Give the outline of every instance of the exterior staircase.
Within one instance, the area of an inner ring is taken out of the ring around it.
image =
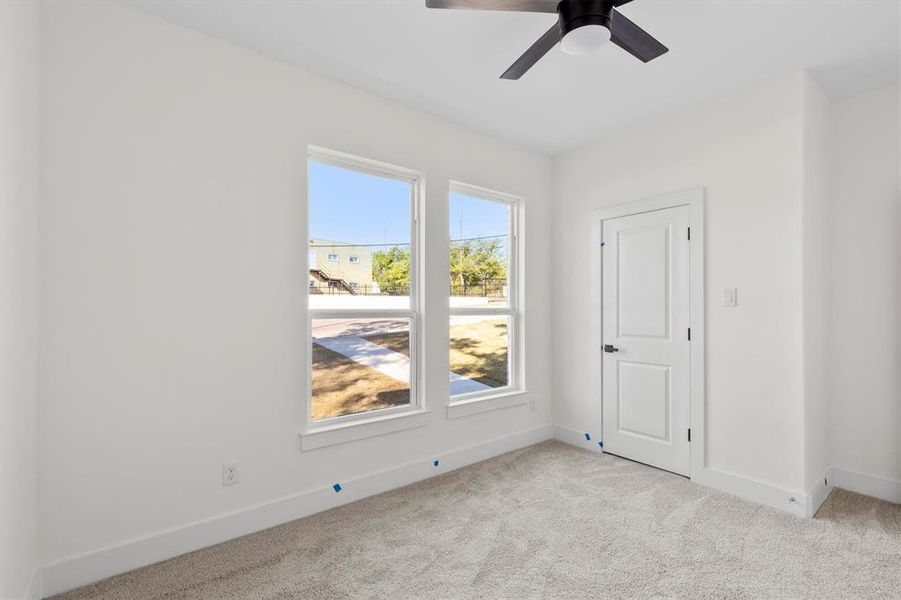
[[[340,291],[335,292],[341,294],[346,293],[352,295],[357,295],[357,292],[345,279],[331,276],[328,272],[323,269],[317,268],[310,268],[309,272],[318,282],[326,284],[330,291],[333,288]],[[311,293],[315,293],[322,294],[323,292],[316,287],[311,286]]]

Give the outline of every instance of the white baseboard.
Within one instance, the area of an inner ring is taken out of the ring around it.
[[[796,493],[768,483],[758,481],[717,469],[706,468],[701,478],[692,479],[696,483],[803,517],[810,511],[811,499],[809,495]],[[566,426],[554,425],[554,439],[593,452],[604,453],[599,441],[591,432],[585,432]],[[587,433],[591,439],[585,439]],[[794,497],[794,503],[788,499]]]
[[[880,499],[901,505],[901,481],[897,481],[860,473],[832,466],[827,476],[830,485],[839,488]]]
[[[549,424],[434,456],[430,456],[400,466],[341,482],[342,489],[338,494],[329,486],[163,532],[64,560],[44,567],[40,575],[41,591],[47,595],[53,595],[121,573],[281,524],[409,484],[553,438],[554,427]],[[432,462],[437,458],[440,462],[437,469]]]
[[[29,590],[29,600],[59,593],[131,570],[358,500],[547,440],[553,439],[597,453],[604,453],[594,434],[558,425],[545,425],[385,470],[342,482],[342,491],[337,495],[330,486],[220,516],[60,561],[35,572]],[[901,482],[870,476],[839,468],[831,468],[825,478],[829,483],[818,484],[809,494],[802,494],[721,470],[706,467],[703,476],[694,482],[803,517],[812,517],[832,488],[836,487],[901,504]],[[441,460],[437,469],[433,465],[433,458]],[[589,433],[591,440],[584,438]]]
[[[704,469],[704,473],[700,479],[693,479],[696,483],[774,508],[805,518],[810,509],[811,499],[809,495],[792,491],[767,482],[763,482],[718,469],[708,467]]]
[[[44,597],[42,587],[41,570],[36,568],[32,575],[26,597],[27,600],[40,600]]]
[[[600,443],[600,432],[596,437],[593,433],[580,431],[576,429],[559,425],[554,425],[554,432],[553,436],[555,440],[584,449],[594,452],[603,453],[603,449]],[[586,440],[586,434],[591,438]]]
[[[810,500],[808,504],[808,509],[805,516],[808,518],[813,518],[834,487],[831,481],[829,470],[825,475],[821,477],[809,495]]]

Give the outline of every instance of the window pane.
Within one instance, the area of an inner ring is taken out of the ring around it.
[[[511,210],[508,204],[473,197],[453,191],[450,195],[450,308],[465,307],[509,307],[508,297],[509,251],[509,226]]]
[[[450,321],[450,392],[452,396],[471,393],[504,387],[509,384],[510,363],[509,340],[509,316],[451,316]]]
[[[316,420],[410,404],[410,321],[406,319],[314,319],[312,324],[312,418]]]
[[[311,309],[351,309],[410,308],[411,201],[413,188],[409,182],[371,175],[310,160],[309,165],[309,289]]]

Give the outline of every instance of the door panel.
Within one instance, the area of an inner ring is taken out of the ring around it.
[[[620,270],[625,266],[628,270],[626,276],[619,279],[617,304],[620,308],[617,316],[619,336],[668,337],[668,260],[669,226],[619,231],[617,240],[618,258]],[[641,278],[628,276],[631,270],[641,274]]]
[[[619,393],[617,398],[620,403],[618,431],[665,441],[669,440],[669,416],[670,410],[669,367],[664,365],[652,365],[621,360],[618,364]]]
[[[687,237],[690,208],[682,206],[606,220],[603,224],[603,343],[610,347],[603,354],[603,425],[605,451],[684,475],[690,473],[690,447],[687,436],[690,419],[689,272],[689,244]]]

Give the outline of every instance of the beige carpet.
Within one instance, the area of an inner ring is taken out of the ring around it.
[[[379,598],[490,599],[561,598],[901,598],[901,507],[843,491],[835,491],[814,520],[805,520],[695,485],[683,478],[607,455],[600,456],[550,441],[416,484],[116,577],[60,596],[66,600],[160,598],[198,599]]]

